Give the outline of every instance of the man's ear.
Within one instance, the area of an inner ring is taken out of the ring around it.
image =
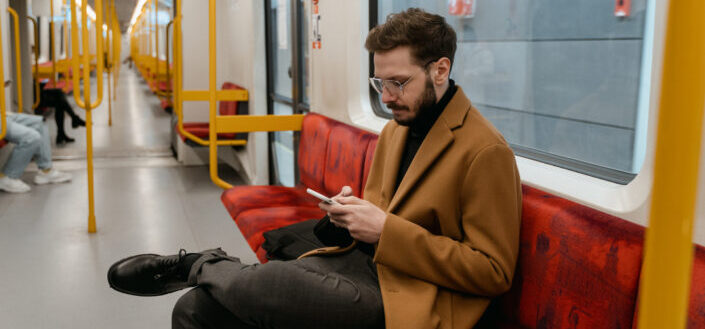
[[[448,57],[441,57],[432,67],[432,79],[434,84],[439,85],[443,84],[448,80],[451,67],[451,63]]]

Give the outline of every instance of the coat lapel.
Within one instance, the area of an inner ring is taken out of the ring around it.
[[[407,127],[399,126],[395,129],[392,139],[391,147],[387,148],[390,150],[390,154],[385,155],[384,172],[381,192],[382,200],[381,208],[386,209],[393,197],[400,164],[409,130]]]
[[[456,93],[444,110],[440,117],[433,126],[424,140],[409,167],[397,190],[393,195],[387,211],[394,212],[400,203],[412,190],[414,186],[425,173],[451,144],[454,140],[454,135],[452,130],[462,125],[471,105],[469,100],[459,86]],[[409,129],[405,129],[404,135],[399,139],[394,138],[394,157],[389,158],[390,161],[385,164],[385,188],[392,183],[392,190],[397,176],[402,154]],[[391,166],[395,167],[392,177],[386,176],[389,171],[386,169]]]

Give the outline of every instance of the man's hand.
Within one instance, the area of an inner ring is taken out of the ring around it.
[[[352,189],[346,185],[337,196],[331,198],[341,205],[332,205],[322,202],[318,205],[322,210],[327,212],[330,219],[335,226],[347,228],[353,238],[362,242],[371,243],[375,243],[379,240],[386,218],[386,213],[375,205],[365,200],[352,196]]]

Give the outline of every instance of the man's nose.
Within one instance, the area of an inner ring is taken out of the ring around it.
[[[389,91],[386,87],[383,87],[382,92],[382,102],[386,104],[391,102],[395,102],[398,98],[397,96],[393,95]]]

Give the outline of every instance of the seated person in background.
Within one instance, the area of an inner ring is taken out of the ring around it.
[[[15,145],[0,175],[0,190],[12,193],[23,193],[31,190],[30,186],[24,183],[20,178],[33,157],[40,170],[34,178],[34,182],[39,185],[51,183],[58,183],[70,181],[72,177],[71,175],[52,168],[51,149],[48,128],[44,125],[42,116],[19,113],[9,113],[7,117],[7,133],[4,139]]]
[[[434,328],[466,329],[475,326],[494,297],[510,289],[518,255],[521,212],[521,184],[513,153],[499,132],[471,104],[462,89],[449,78],[456,48],[456,33],[443,17],[414,8],[388,17],[386,22],[370,31],[365,46],[374,56],[374,76],[370,82],[395,117],[381,131],[362,199],[353,196],[347,186],[333,199],[340,204],[318,204],[333,225],[347,229],[358,245],[346,252],[332,247],[319,250],[311,256],[289,261],[272,261],[259,265],[246,265],[219,249],[168,256],[147,254],[130,257],[116,263],[108,270],[108,280],[112,288],[125,293],[146,296],[160,295],[190,286],[196,287],[179,298],[172,315],[172,328],[355,328],[423,329]]]
[[[55,108],[54,115],[57,128],[56,144],[68,143],[76,141],[74,139],[65,134],[64,121],[65,114],[68,114],[71,118],[71,124],[72,128],[76,128],[80,126],[85,126],[85,121],[80,118],[73,110],[67,100],[63,90],[55,88],[45,88],[42,84],[40,102],[37,109],[48,108]]]

